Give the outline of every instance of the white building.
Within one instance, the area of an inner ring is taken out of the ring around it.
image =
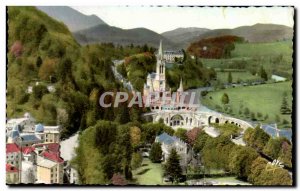
[[[184,56],[183,52],[180,50],[166,50],[168,51],[164,51],[164,53],[163,57],[166,62],[166,63],[170,63],[181,62],[183,60]]]
[[[281,76],[275,75],[273,74],[271,77],[271,79],[277,82],[287,81],[285,80],[287,79]]]
[[[175,148],[177,153],[180,157],[180,162],[181,166],[186,166],[187,162],[187,152],[188,154],[187,144],[176,136],[171,136],[166,133],[162,133],[162,134],[156,137],[155,142],[157,142],[161,143],[161,145],[163,156],[164,161],[166,161],[168,158],[173,147],[174,148]]]

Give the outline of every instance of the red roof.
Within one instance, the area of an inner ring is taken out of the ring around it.
[[[20,150],[18,146],[19,145],[17,145],[14,143],[10,143],[6,144],[6,153],[19,152],[20,152]]]
[[[60,152],[60,144],[58,143],[47,143],[43,144],[35,144],[34,146],[35,148],[40,147],[46,146],[47,147],[49,151],[54,152]]]
[[[17,167],[16,169],[16,167],[11,165],[12,164],[6,164],[6,172],[18,172],[19,171]]]
[[[24,154],[28,154],[34,151],[36,149],[34,147],[30,146],[26,147],[22,147],[22,151]]]
[[[55,152],[57,153],[53,152],[45,151],[41,153],[42,156],[52,161],[60,163],[64,162],[64,161],[60,156],[59,152]]]

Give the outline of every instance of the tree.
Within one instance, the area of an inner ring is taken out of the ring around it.
[[[287,101],[287,97],[285,95],[282,100],[282,102],[280,110],[281,114],[291,114],[291,110],[288,105]]]
[[[273,159],[277,159],[279,155],[281,148],[281,143],[283,141],[279,138],[270,138],[268,142],[265,146],[263,150],[264,153],[269,156]]]
[[[257,157],[252,163],[251,166],[250,173],[248,177],[248,181],[255,184],[259,181],[260,177],[260,175],[265,169],[268,162],[267,160],[261,157]]]
[[[229,103],[229,97],[227,93],[224,93],[221,100],[224,105]]]
[[[45,59],[45,60],[41,65],[39,68],[39,74],[38,74],[40,79],[45,80],[50,80],[50,77],[54,75],[55,75],[55,70],[57,63],[56,65],[56,60],[52,59]]]
[[[228,83],[230,83],[231,85],[232,81],[232,75],[230,71],[228,74]]]
[[[268,76],[264,68],[263,67],[262,65],[260,69],[260,74],[261,78],[265,80],[266,82],[268,80]]]
[[[195,141],[196,140],[198,136],[201,131],[201,129],[199,128],[194,128],[192,129],[188,131],[187,130],[186,136],[187,134],[187,141],[190,145],[194,145]]]
[[[162,153],[161,144],[157,142],[156,142],[154,143],[153,143],[151,148],[149,157],[152,162],[155,163],[161,162],[162,157]]]
[[[166,162],[165,169],[165,175],[170,177],[173,184],[173,181],[178,182],[180,177],[182,176],[182,170],[180,164],[180,158],[178,154],[177,153],[175,148],[172,148],[172,149],[168,158]]]
[[[36,65],[38,68],[42,65],[43,61],[41,57],[39,55],[36,60]]]
[[[98,123],[94,126],[96,130],[95,135],[95,147],[98,148],[101,153],[106,154],[109,152],[109,148],[111,144],[112,144],[116,141],[117,129],[115,124],[111,122],[105,121],[98,121]]]
[[[140,153],[136,152],[134,153],[133,153],[131,161],[131,168],[134,170],[140,167],[142,163],[143,159]]]
[[[133,127],[131,127],[130,130],[131,143],[133,147],[137,146],[140,142],[141,138],[141,132],[140,128],[139,128],[135,126]]]
[[[40,100],[43,96],[44,95],[48,93],[48,90],[46,86],[44,85],[35,85],[34,87],[33,85],[32,92],[33,97],[37,100]]]
[[[248,145],[254,148],[260,150],[258,151],[262,151],[267,143],[269,141],[270,137],[264,130],[257,126],[256,128],[250,130],[250,128],[249,128],[246,130],[244,135],[244,139],[247,144]]]
[[[244,110],[244,114],[246,117],[249,116],[250,112],[249,108],[246,107]]]
[[[229,166],[232,172],[234,172],[240,178],[248,178],[249,174],[250,176],[251,165],[254,160],[259,156],[257,152],[253,149],[249,147],[245,147],[241,146],[231,152],[229,156]]]
[[[187,142],[187,130],[182,128],[178,128],[175,133],[174,135],[178,137],[185,142]]]

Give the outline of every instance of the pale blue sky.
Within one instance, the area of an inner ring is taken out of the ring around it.
[[[160,33],[178,28],[179,27],[199,27],[212,29],[223,28],[233,28],[245,25],[252,25],[258,23],[267,23],[280,24],[292,27],[294,23],[293,18],[293,8],[275,7],[268,8],[264,7],[254,8],[256,7],[244,8],[235,8],[229,7],[225,8],[215,7],[212,8],[208,7],[187,7],[183,8],[177,7],[150,7],[132,6],[128,7],[122,6],[100,6],[88,7],[82,6],[84,7],[71,7],[87,15],[95,14],[110,25],[126,29],[142,27],[147,28],[156,32]]]

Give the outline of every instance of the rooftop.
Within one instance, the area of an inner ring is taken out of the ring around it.
[[[174,143],[176,141],[181,141],[178,137],[174,136],[170,136],[170,135],[166,133],[162,133],[161,135],[157,136],[157,137],[158,142],[164,143],[168,145]]]
[[[57,152],[53,152],[45,151],[41,153],[41,156],[54,162],[62,163],[65,161],[59,156],[61,155]]]
[[[51,168],[55,166],[56,164],[56,163],[50,160],[46,159],[43,159],[37,162],[38,167],[39,166],[47,168]]]
[[[20,152],[20,150],[17,144],[13,143],[9,143],[7,144],[6,145],[6,153]]]
[[[21,134],[22,141],[27,142],[37,142],[42,141],[34,134]]]
[[[34,148],[38,148],[36,149],[46,147],[48,150],[49,151],[58,153],[56,152],[60,152],[60,144],[58,143],[39,143],[41,144],[36,144],[35,143]]]

